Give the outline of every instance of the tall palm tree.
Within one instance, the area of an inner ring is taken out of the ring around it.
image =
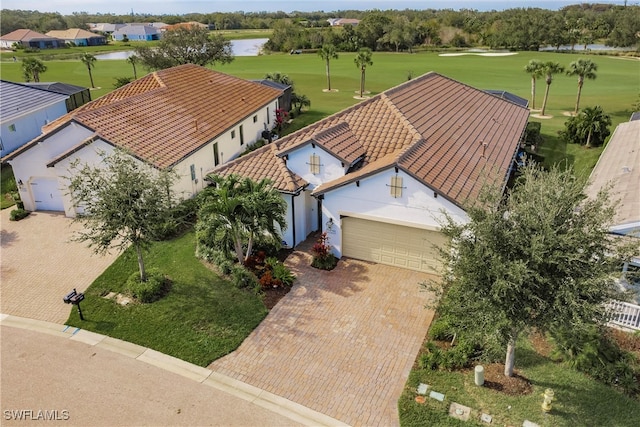
[[[585,107],[580,113],[578,117],[580,122],[579,131],[581,137],[586,138],[585,145],[586,148],[591,148],[592,144],[592,136],[595,134],[600,135],[603,143],[608,133],[608,128],[611,124],[611,118],[604,113],[603,109],[599,106],[593,107]]]
[[[545,114],[548,97],[550,87],[553,80],[553,76],[556,74],[563,73],[565,68],[558,63],[552,61],[548,61],[544,63],[542,67],[545,78],[546,86],[544,98],[542,107],[541,111],[541,115],[544,116]]]
[[[325,61],[327,81],[328,91],[331,91],[330,70],[330,59],[338,59],[338,54],[334,45],[332,44],[324,44],[320,50],[318,51],[318,55]]]
[[[532,58],[524,68],[524,71],[531,76],[531,108],[535,109],[536,82],[538,78],[543,77],[543,63],[540,61]]]
[[[26,82],[34,81],[35,82],[40,82],[40,74],[46,72],[47,68],[43,62],[36,58],[31,57],[27,57],[22,60],[22,65],[23,75]]]
[[[81,60],[83,64],[84,63],[88,70],[91,84],[91,88],[95,88],[95,87],[92,75],[92,68],[94,67],[96,59],[92,54],[86,52],[81,56]]]
[[[139,58],[136,54],[129,56],[126,60],[128,63],[132,65],[134,74],[134,80],[137,80],[137,71],[136,66],[139,60]]]
[[[360,86],[360,98],[362,98],[365,90],[365,74],[367,66],[373,65],[372,58],[372,53],[371,49],[367,48],[361,48],[358,53],[354,59],[354,62],[359,69],[361,73]]]
[[[578,114],[581,92],[585,78],[593,80],[597,77],[596,71],[598,67],[594,62],[589,59],[579,59],[570,63],[569,68],[566,73],[570,76],[578,76],[578,89],[576,102],[574,110],[574,114]]]

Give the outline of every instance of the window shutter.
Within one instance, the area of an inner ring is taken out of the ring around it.
[[[311,154],[309,163],[310,165],[310,172],[315,175],[319,174],[320,172],[320,159],[318,155],[314,153],[315,154]]]
[[[194,181],[195,181],[196,177],[195,165],[193,164],[191,165],[190,166],[191,180]]]
[[[390,191],[390,195],[395,198],[399,198],[402,197],[402,177],[396,176],[392,176],[391,179]]]

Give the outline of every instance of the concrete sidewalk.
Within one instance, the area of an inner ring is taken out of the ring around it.
[[[169,425],[280,426],[337,426],[345,424],[286,399],[229,377],[140,346],[73,327],[3,314],[0,319],[2,370],[1,387],[2,425],[22,425],[38,423],[37,415],[53,417],[59,421],[48,421],[68,425],[99,426],[126,425]],[[17,416],[27,417],[32,423],[16,420]]]

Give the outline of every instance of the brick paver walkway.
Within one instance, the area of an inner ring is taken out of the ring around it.
[[[399,425],[397,402],[434,313],[423,308],[429,295],[420,291],[418,283],[428,278],[427,274],[344,258],[333,271],[325,272],[310,268],[309,241],[287,259],[288,266],[296,273],[298,280],[291,291],[271,312],[235,352],[212,363],[209,368],[278,395],[352,425],[381,426]]]
[[[10,209],[5,209],[0,212],[1,233],[0,272],[0,312],[17,316],[59,323],[63,323],[67,320],[71,307],[63,303],[62,298],[75,287],[79,291],[83,291],[116,259],[117,253],[103,256],[94,255],[85,243],[72,242],[73,231],[81,229],[79,224],[75,224],[61,213],[35,212],[21,221],[9,221]]]

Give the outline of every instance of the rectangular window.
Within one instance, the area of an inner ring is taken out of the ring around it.
[[[16,129],[15,124],[10,124],[8,128],[10,130],[8,131],[15,132],[16,132]]]
[[[402,196],[402,181],[403,181],[402,177],[396,176],[392,176],[391,179],[390,191],[390,195],[395,198],[403,197]]]
[[[214,160],[214,166],[220,165],[218,164],[220,163],[219,156],[218,143],[217,142],[213,144]]]
[[[315,175],[319,174],[320,172],[320,158],[317,154],[313,153],[315,154],[311,154],[310,159],[309,166],[310,164],[310,172]]]
[[[266,111],[267,113],[267,124],[270,124],[270,111],[268,106]]]
[[[195,165],[193,164],[190,165],[190,170],[192,182],[196,180],[196,174]]]
[[[235,130],[232,130],[231,133],[231,138],[234,139],[236,134]]]
[[[240,125],[239,129],[240,145],[243,145],[244,143],[243,126],[244,125]]]
[[[253,117],[253,123],[256,123],[258,121],[258,117],[259,116],[255,115]]]

